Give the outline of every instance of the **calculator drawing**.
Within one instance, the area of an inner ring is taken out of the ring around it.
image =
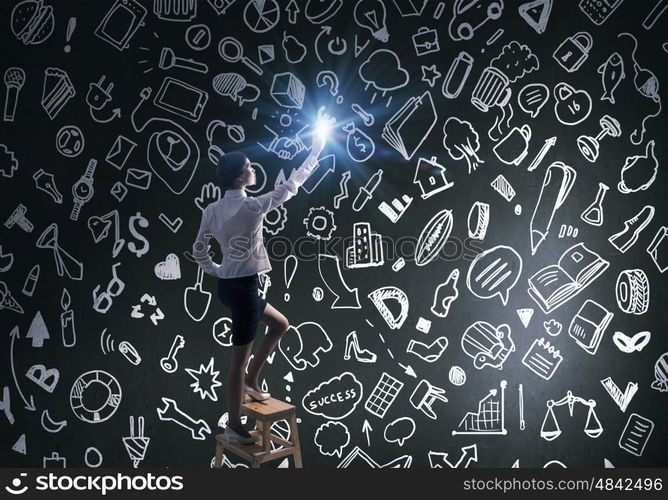
[[[404,384],[399,380],[384,372],[383,373],[366,402],[365,407],[368,411],[379,418],[383,418],[387,410],[393,403]]]
[[[608,18],[624,0],[581,0],[579,6],[582,11],[588,16],[591,21],[597,25],[603,24]]]

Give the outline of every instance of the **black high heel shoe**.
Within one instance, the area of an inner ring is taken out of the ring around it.
[[[236,442],[245,445],[254,444],[260,440],[259,436],[254,436],[252,435],[248,437],[241,435],[235,431],[228,425],[225,428],[224,434],[226,439],[229,443]]]

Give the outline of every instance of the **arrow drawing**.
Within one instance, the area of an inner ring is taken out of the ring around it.
[[[292,24],[296,24],[297,20],[297,16],[300,11],[300,9],[298,5],[295,0],[291,0],[289,4],[285,7],[285,9],[288,14],[289,23]]]
[[[335,300],[332,302],[331,309],[361,309],[358,296],[358,288],[351,289],[346,283],[341,273],[340,260],[338,256],[325,254],[320,254],[318,261],[318,268],[320,276],[326,286],[335,296]],[[325,275],[334,276],[335,273],[338,278],[334,281],[328,281]]]
[[[302,187],[307,193],[311,194],[328,174],[335,171],[336,163],[334,154],[330,154],[319,159],[312,173],[307,180],[303,183]]]
[[[334,206],[335,209],[339,209],[341,201],[349,197],[348,189],[347,184],[351,177],[350,171],[345,171],[342,176],[339,185],[340,189],[340,193],[335,196],[333,200]]]
[[[406,374],[415,378],[417,378],[417,376],[413,369],[410,365],[404,365],[400,363],[398,363],[404,370]]]
[[[32,411],[36,410],[33,397],[31,394],[30,398],[30,402],[27,401],[23,393],[20,388],[15,372],[14,359],[13,353],[15,340],[20,337],[18,326],[15,326],[10,333],[11,338],[10,353],[10,361],[12,373],[13,378],[18,391],[25,404],[25,409]]]
[[[477,445],[475,444],[461,448],[461,456],[454,465],[448,459],[448,452],[429,452],[429,460],[432,468],[443,468],[443,464],[450,468],[468,468],[472,461],[477,462]]]
[[[546,138],[545,142],[527,169],[527,171],[531,171],[535,170],[551,148],[556,144],[557,138],[555,137],[551,137],[547,139]]]
[[[367,440],[367,446],[370,446],[370,438],[369,434],[372,429],[372,428],[370,424],[367,419],[365,419],[363,424],[362,431],[366,436]]]

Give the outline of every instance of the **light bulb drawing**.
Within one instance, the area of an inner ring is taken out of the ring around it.
[[[354,17],[355,21],[360,27],[368,29],[374,38],[384,43],[389,41],[389,35],[386,24],[386,10],[384,5],[381,0],[360,0],[356,5],[354,12]]]

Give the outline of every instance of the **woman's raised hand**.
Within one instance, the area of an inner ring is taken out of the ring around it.
[[[326,141],[326,135],[316,131],[312,136],[311,151],[312,154],[319,154],[324,148]]]
[[[326,107],[324,106],[320,106],[317,113],[317,121],[326,123],[328,127],[331,127],[336,121],[336,119],[327,113],[325,111]]]
[[[325,106],[320,106],[317,113],[316,124],[316,128],[312,138],[312,152],[314,151],[318,153],[324,148],[326,142],[328,130],[336,123],[336,119],[325,112]]]

